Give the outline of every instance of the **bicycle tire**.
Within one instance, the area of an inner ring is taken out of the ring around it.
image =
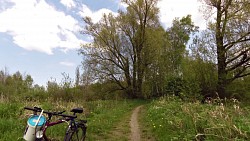
[[[65,141],[84,141],[86,137],[86,127],[83,125],[78,124],[77,127],[77,129],[72,128],[68,130],[68,133],[65,138]]]

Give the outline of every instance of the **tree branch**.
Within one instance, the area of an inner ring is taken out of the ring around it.
[[[227,43],[229,44],[224,45],[224,47],[226,50],[227,51],[228,50],[235,45],[235,44],[244,42],[249,41],[250,41],[250,38],[246,38],[249,34],[250,36],[250,32],[247,33],[241,37],[237,40],[233,42]],[[245,39],[244,40],[244,38],[245,38]]]
[[[243,51],[236,56],[231,59],[227,61],[226,60],[226,64],[228,64],[239,58],[241,56],[245,54],[249,51],[250,51],[250,48],[246,49],[248,50]]]
[[[230,79],[228,79],[228,82],[231,82],[238,78],[240,78],[250,75],[250,71],[249,73],[241,74],[243,75],[238,74],[238,75]]]
[[[245,63],[247,63],[250,59],[250,57],[246,58],[245,60],[243,60],[237,64],[236,64],[230,68],[225,71],[228,72],[234,70],[239,67]]]

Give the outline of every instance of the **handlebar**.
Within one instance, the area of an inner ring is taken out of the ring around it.
[[[65,112],[66,111],[56,112],[43,111],[43,113],[45,113],[49,115],[61,116],[64,117],[73,118],[77,118],[77,116],[75,115],[71,115],[61,114]],[[42,109],[38,107],[30,108],[32,107],[24,107],[24,109],[29,110],[36,112],[42,112]]]

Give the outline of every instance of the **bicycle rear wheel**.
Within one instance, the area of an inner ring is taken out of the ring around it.
[[[65,138],[65,141],[84,141],[86,136],[86,127],[83,125],[78,125],[76,129],[74,128],[69,129],[68,133]]]

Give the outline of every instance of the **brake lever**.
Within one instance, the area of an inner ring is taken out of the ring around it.
[[[67,123],[69,126],[69,122],[64,118],[66,117],[63,117],[58,120],[61,120],[63,122]]]

